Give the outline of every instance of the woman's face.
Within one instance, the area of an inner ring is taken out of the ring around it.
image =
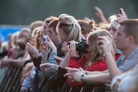
[[[97,44],[98,44],[96,40],[95,42],[96,39],[92,40],[94,41],[89,40],[91,41],[87,41],[88,47],[87,49],[88,53],[84,55],[90,58],[92,53],[95,54],[93,53],[97,52],[98,49],[98,52],[103,53],[103,50],[100,48],[99,47]]]
[[[117,33],[117,29],[111,24],[109,28],[109,32],[112,36],[114,38]]]
[[[43,35],[49,35],[49,30],[48,23],[45,22],[43,26],[42,31]]]

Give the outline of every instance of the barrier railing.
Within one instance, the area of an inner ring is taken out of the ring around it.
[[[0,88],[0,92],[20,92],[21,83],[20,85],[21,71],[22,69],[11,66],[9,66],[4,75],[4,77],[2,81],[1,80]]]

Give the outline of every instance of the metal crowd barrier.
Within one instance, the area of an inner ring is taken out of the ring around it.
[[[20,85],[21,73],[22,69],[11,66],[9,66],[7,70],[5,72],[3,76],[4,76],[4,77],[1,82],[0,87],[0,92],[20,92],[21,83]]]

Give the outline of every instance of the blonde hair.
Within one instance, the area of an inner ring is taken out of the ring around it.
[[[39,32],[42,27],[42,26],[38,27],[37,27],[33,30],[31,35],[33,36],[31,37],[35,37],[38,32]]]
[[[42,32],[42,27],[40,27],[37,29],[37,33],[38,34],[34,35],[34,45],[37,49],[41,49],[38,47],[40,47],[40,43],[39,43],[38,39],[40,36],[41,30]]]
[[[115,20],[111,20],[110,26],[111,25],[116,28],[117,31],[119,29],[117,28],[121,25]]]
[[[94,31],[90,33],[87,39],[89,40],[87,40],[89,43],[89,45],[92,50],[91,52],[90,50],[90,55],[91,57],[86,64],[86,67],[90,67],[93,63],[99,60],[103,60],[104,58],[104,57],[98,49],[98,43],[97,45],[98,37],[101,36],[109,36],[112,40],[113,41],[113,40],[110,34],[107,30],[103,29],[99,29],[99,30]],[[112,43],[113,45],[114,51],[115,53],[116,48],[114,47],[116,47],[114,42]]]
[[[12,46],[15,47],[17,43],[17,41],[19,38],[19,36],[20,32],[18,31],[16,32],[12,35]]]
[[[7,51],[8,49],[8,42],[2,42],[1,47],[2,52],[3,51]]]
[[[56,30],[59,35],[60,33],[60,29],[62,29],[65,33],[67,35],[66,40],[69,41],[73,40],[78,41],[80,40],[81,30],[81,28],[79,24],[78,23],[78,22],[73,16],[65,14],[61,14],[59,17],[59,23],[57,25]]]
[[[58,18],[54,16],[49,16],[51,17],[47,17],[44,21],[45,24],[45,22],[49,24],[51,21],[58,19]]]
[[[28,27],[24,27],[19,31],[21,32],[25,32],[30,33],[30,29]]]
[[[44,26],[43,25],[44,22],[40,20],[38,20],[33,22],[30,24],[30,28],[32,32],[36,27]]]

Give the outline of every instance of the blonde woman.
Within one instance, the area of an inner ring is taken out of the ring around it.
[[[59,22],[56,28],[57,33],[58,33],[61,38],[62,41],[67,41],[67,42],[72,40],[79,41],[81,33],[81,28],[79,24],[78,23],[78,22],[73,16],[65,14],[61,14],[59,17]]]
[[[81,33],[81,29],[80,25],[79,25],[77,20],[72,16],[67,14],[62,14],[57,18],[59,18],[58,23],[56,29],[57,32],[60,37],[62,44],[62,51],[63,49],[65,53],[66,52],[68,51],[67,46],[70,40],[71,41],[73,40],[79,42],[82,36]],[[57,71],[59,66],[63,68],[66,68],[64,67],[68,66],[68,62],[70,58],[69,54],[67,53],[64,59],[61,59],[62,61],[60,65],[50,64],[46,64],[46,63],[41,65],[40,67],[42,71],[47,71],[51,69],[55,70]],[[62,82],[64,82],[64,78],[60,77],[59,78],[59,79],[57,77],[57,81],[54,82],[50,80],[49,79],[48,84],[52,83],[54,84],[50,84],[53,86],[51,87],[55,87],[52,89],[56,89],[55,86],[59,86],[61,85],[60,84],[62,85],[61,81]],[[57,82],[60,81],[60,82],[61,83],[56,83]],[[56,75],[58,74],[54,75],[54,76],[58,76]],[[60,85],[56,85],[58,84],[59,84]]]
[[[92,71],[103,71],[107,69],[106,63],[105,62],[105,58],[101,50],[99,50],[97,42],[98,40],[98,36],[107,36],[111,37],[108,31],[104,30],[100,30],[102,31],[97,31],[90,33],[88,37],[88,41],[87,42],[89,47],[88,48],[86,47],[88,51],[88,53],[87,54],[83,54],[83,55],[79,60],[78,55],[76,51],[76,44],[75,46],[76,42],[75,41],[71,41],[70,44],[70,48],[64,59],[61,63],[60,66],[54,66],[59,68],[55,68],[58,69],[58,75],[64,79],[63,75],[68,72],[65,69],[65,67],[76,68],[82,67],[85,71],[85,72]],[[72,90],[77,91],[81,90],[78,88],[76,90],[76,87],[79,87],[81,88],[83,83],[81,82],[83,81],[75,82],[71,81],[74,79],[68,79],[68,84],[69,86],[75,88]],[[54,67],[53,68],[54,70]]]

